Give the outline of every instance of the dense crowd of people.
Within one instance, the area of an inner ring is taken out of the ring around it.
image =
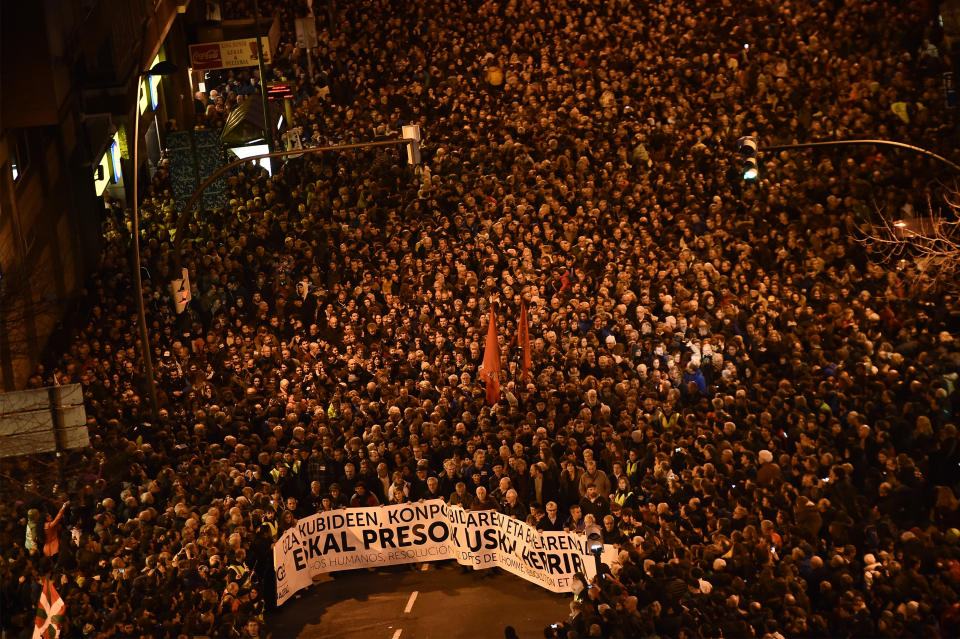
[[[879,208],[897,217],[924,209],[940,169],[928,159],[874,151],[761,154],[760,180],[743,183],[731,152],[738,136],[755,133],[765,143],[871,136],[907,141],[956,158],[957,116],[945,108],[939,74],[949,66],[931,4],[866,0],[799,2],[458,1],[411,3],[378,0],[338,3],[333,30],[323,14],[310,75],[304,51],[294,47],[293,18],[306,14],[306,2],[260,2],[281,21],[284,35],[269,73],[296,82],[295,124],[316,144],[395,137],[403,123],[420,123],[425,135],[422,165],[411,169],[398,152],[380,150],[291,160],[271,176],[252,166],[229,177],[230,207],[191,220],[183,246],[194,294],[186,313],[174,314],[166,287],[174,276],[170,234],[177,219],[161,169],[143,203],[141,250],[160,413],[152,417],[134,317],[128,232],[118,207],[106,221],[102,267],[88,287],[85,301],[30,384],[83,383],[92,446],[61,459],[18,459],[0,480],[0,622],[11,637],[30,631],[42,576],[53,578],[68,607],[67,637],[262,637],[273,586],[271,542],[298,518],[322,510],[441,497],[467,507],[497,509],[546,529],[595,533],[618,547],[619,561],[591,584],[578,579],[569,617],[545,631],[558,637],[943,637],[960,635],[960,445],[956,425],[960,355],[957,297],[910,288],[911,272],[873,263],[850,230]],[[218,126],[231,108],[260,89],[254,72],[212,74],[196,103],[201,126]],[[490,303],[500,304],[502,401],[488,406],[479,376]],[[533,369],[522,377],[516,338],[521,299],[528,307]],[[250,11],[238,0],[222,3],[228,16]]]

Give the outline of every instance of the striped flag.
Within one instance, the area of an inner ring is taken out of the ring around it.
[[[57,592],[51,580],[45,579],[37,609],[33,639],[56,639],[60,637],[63,624],[65,620],[65,603]]]

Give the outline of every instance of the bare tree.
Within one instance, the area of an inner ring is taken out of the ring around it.
[[[927,203],[929,214],[923,217],[903,218],[893,218],[878,208],[878,221],[855,228],[855,238],[867,251],[873,261],[896,269],[902,273],[913,291],[919,294],[954,293],[960,292],[960,192],[955,186],[943,189],[939,207],[929,196]]]

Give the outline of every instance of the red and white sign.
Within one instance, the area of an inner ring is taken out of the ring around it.
[[[227,68],[257,66],[257,52],[256,39],[251,37],[244,39],[189,45],[191,64],[194,70],[211,70]],[[263,51],[264,63],[268,65],[271,61],[270,41],[268,37],[261,37]]]

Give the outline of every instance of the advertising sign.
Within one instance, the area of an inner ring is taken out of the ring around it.
[[[257,52],[256,39],[252,37],[242,39],[189,45],[191,64],[194,70],[213,70],[227,68],[257,66]],[[269,37],[261,37],[265,65],[271,61],[271,52]]]
[[[596,573],[594,556],[590,554],[586,538],[573,533],[540,531],[519,520],[510,518],[496,511],[467,511],[458,506],[448,506],[442,500],[324,512],[301,519],[281,535],[273,547],[278,606],[300,590],[311,585],[314,576],[328,572],[422,562],[455,560],[461,565],[481,569],[497,567],[554,592],[570,592],[572,576],[580,571],[590,580]],[[617,559],[614,547],[605,545],[600,559],[609,564]]]
[[[196,156],[199,166],[194,166],[194,152],[191,145],[190,131],[173,131],[168,133],[166,140],[167,156],[170,160],[170,168],[172,188],[176,210],[182,210],[189,198],[202,182],[222,166],[223,154],[220,142],[220,132],[212,129],[199,129],[193,132]],[[201,200],[202,206],[209,210],[214,210],[226,206],[228,201],[226,180],[220,176],[203,193]]]

